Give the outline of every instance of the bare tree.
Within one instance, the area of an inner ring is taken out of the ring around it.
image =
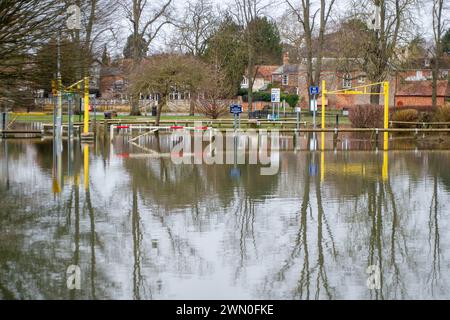
[[[235,0],[235,7],[232,12],[238,22],[239,25],[243,27],[244,31],[244,43],[246,44],[247,58],[247,67],[248,89],[248,112],[251,113],[253,98],[253,86],[255,77],[258,70],[257,69],[255,59],[255,48],[251,44],[251,28],[248,27],[250,23],[262,15],[263,11],[267,9],[270,5],[267,1],[261,0]]]
[[[216,119],[229,112],[230,98],[233,93],[232,87],[227,81],[225,73],[221,70],[219,65],[210,65],[204,67],[204,74],[202,78],[202,82],[199,88],[198,100],[196,100],[196,108],[198,112],[213,119]]]
[[[336,0],[320,0],[320,4],[317,9],[317,4],[310,0],[301,0],[300,6],[297,6],[288,0],[286,0],[293,13],[297,16],[297,20],[301,25],[303,30],[306,53],[306,80],[308,87],[313,85],[318,86],[320,82],[320,78],[321,74],[325,32]],[[314,51],[313,42],[318,27],[317,40],[317,47]],[[320,20],[316,23],[317,16]]]
[[[439,75],[440,61],[442,57],[443,51],[443,47],[442,38],[445,31],[448,20],[445,13],[448,9],[448,7],[445,7],[444,0],[432,0],[433,5],[432,8],[433,37],[434,43],[433,50],[433,58],[432,75],[432,105],[435,109],[437,102],[437,82]]]
[[[304,41],[303,30],[302,26],[298,22],[296,16],[292,14],[292,10],[290,8],[285,11],[278,21],[278,24],[283,45],[285,51],[288,52],[290,61],[301,63],[302,50]]]
[[[13,106],[17,102],[24,96],[23,88],[27,86],[30,79],[30,74],[32,70],[32,56],[35,48],[46,42],[50,38],[55,35],[56,31],[62,22],[61,15],[64,11],[63,6],[58,2],[47,0],[2,0],[0,3],[0,103]]]
[[[204,65],[194,57],[175,54],[162,54],[160,55],[154,55],[146,60],[142,67],[134,70],[132,77],[131,93],[137,97],[143,92],[151,92],[160,96],[156,120],[156,126],[160,125],[159,124],[162,110],[167,104],[169,98],[169,94],[176,90],[181,91],[188,91],[193,95],[202,82],[204,69]]]
[[[360,68],[367,74],[368,79],[372,82],[383,82],[387,77],[388,73],[396,68],[395,63],[397,59],[397,51],[399,43],[404,42],[412,35],[414,23],[414,11],[420,0],[366,0],[364,1],[353,1],[352,7],[356,11],[351,13],[351,17],[358,17],[365,21],[370,17],[370,10],[375,6],[379,7],[379,26],[370,32],[369,37],[360,50],[364,52],[364,56],[359,63]],[[371,95],[371,104],[379,104],[379,95]],[[371,88],[373,93],[379,93],[382,86],[378,85]]]
[[[205,52],[208,41],[215,31],[218,24],[219,20],[215,13],[213,6],[210,0],[196,0],[194,1],[188,1],[184,9],[184,14],[181,20],[174,22],[176,29],[175,36],[171,43],[181,51],[196,56],[202,56]]]
[[[172,0],[164,0],[164,2],[151,6],[147,0],[134,0],[130,1],[124,0],[121,3],[126,18],[129,22],[132,30],[131,41],[133,68],[135,71],[139,67],[142,59],[146,54],[152,41],[154,40],[164,26],[170,22],[169,10]],[[139,95],[133,95],[131,101],[131,115],[140,115],[139,106]],[[149,15],[145,14],[149,11],[153,13]]]

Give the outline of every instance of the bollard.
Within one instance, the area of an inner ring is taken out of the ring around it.
[[[338,135],[338,129],[336,128],[334,129],[333,138],[333,145],[335,149],[337,147]]]
[[[5,112],[3,112],[1,113],[0,130],[2,130],[3,131],[7,129],[7,115],[9,115]]]

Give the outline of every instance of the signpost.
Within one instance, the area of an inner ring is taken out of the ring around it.
[[[317,86],[310,86],[310,95],[312,98],[312,100],[310,102],[310,111],[313,111],[313,122],[314,130],[316,127],[316,119],[317,105],[317,101],[316,97],[319,93],[319,87]]]
[[[275,104],[278,104],[278,118],[279,116],[279,106],[281,99],[281,89],[279,88],[272,88],[271,91],[272,112],[272,120],[275,120]]]
[[[236,131],[237,123],[237,118],[239,118],[239,129],[240,127],[240,115],[243,111],[242,106],[240,105],[231,105],[230,108],[230,113],[234,114],[234,128]]]
[[[301,112],[301,108],[300,107],[296,107],[295,109],[297,121],[297,130],[299,130],[299,125]]]

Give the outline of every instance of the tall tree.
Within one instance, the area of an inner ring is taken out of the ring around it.
[[[184,14],[180,21],[176,21],[174,22],[176,30],[172,44],[181,51],[196,56],[202,56],[205,52],[208,40],[214,34],[218,24],[218,18],[214,10],[212,2],[209,0],[197,0],[193,1],[188,1],[184,8]]]
[[[61,25],[61,20],[60,16],[64,9],[60,2],[45,0],[1,0],[0,6],[0,103],[13,106],[17,100],[21,95],[20,91],[25,87],[30,79],[30,71],[32,68],[32,55],[35,48],[44,43],[55,34],[56,29]]]
[[[210,38],[207,43],[207,47],[203,59],[220,70],[225,74],[225,83],[229,86],[231,91],[235,94],[238,92],[242,80],[242,76],[245,70],[246,60],[246,53],[244,43],[242,37],[242,27],[237,24],[230,15],[225,15],[215,33]]]
[[[364,57],[359,61],[359,67],[366,73],[369,80],[375,83],[385,81],[389,72],[395,69],[395,63],[397,59],[397,52],[399,41],[405,41],[409,37],[414,25],[413,12],[416,8],[418,0],[366,0],[362,1],[352,1],[353,12],[349,15],[352,17],[358,17],[367,21],[374,7],[379,7],[379,24],[378,28],[373,28],[370,32],[370,36],[360,49],[364,53]],[[371,95],[370,99],[372,104],[379,104],[380,95]],[[379,93],[382,85],[372,86],[372,93]]]
[[[432,12],[433,32],[434,47],[433,54],[432,79],[432,106],[436,108],[437,100],[437,82],[439,75],[440,64],[443,54],[443,36],[446,26],[448,19],[446,19],[446,12],[448,9],[445,5],[444,0],[433,0]]]
[[[105,44],[108,44],[115,39],[118,30],[114,21],[117,17],[116,13],[118,8],[117,1],[111,0],[64,0],[66,7],[74,3],[80,8],[81,14],[81,30],[66,31],[70,34],[72,40],[78,48],[74,53],[77,61],[77,78],[80,79],[85,76],[89,76],[90,67],[94,57],[100,58]]]
[[[239,25],[243,26],[243,42],[246,48],[246,55],[247,69],[246,73],[249,85],[248,90],[248,113],[252,112],[253,98],[253,89],[254,79],[257,72],[257,64],[263,62],[263,59],[260,59],[261,56],[265,56],[267,52],[264,52],[266,48],[259,45],[261,44],[259,34],[258,26],[262,26],[266,23],[269,23],[268,19],[260,18],[265,10],[270,7],[271,3],[263,0],[235,0],[235,7],[232,12],[237,20]],[[266,32],[269,29],[278,32],[277,28],[270,27],[265,29]],[[271,37],[271,39],[275,39],[276,37]],[[280,39],[279,34],[278,35],[278,40]],[[279,43],[280,49],[282,45]],[[275,48],[272,45],[271,48]]]
[[[133,35],[129,35],[131,36],[128,36],[126,44],[123,50],[123,54],[124,58],[129,59],[133,59],[135,56],[140,60],[146,56],[147,55],[148,47],[146,42],[144,38],[143,37],[139,37],[136,39]]]
[[[133,66],[133,72],[139,68],[143,57],[147,52],[151,43],[159,33],[164,25],[170,23],[169,9],[172,2],[172,0],[164,0],[164,2],[151,6],[147,0],[134,0],[130,1],[126,0],[122,0],[121,3],[125,16],[131,26],[132,34],[131,32],[130,46],[132,54]],[[139,104],[139,94],[133,90],[134,93],[131,99],[131,115],[140,115]],[[147,12],[153,12],[149,16]]]
[[[327,26],[336,0],[320,0],[320,4],[317,10],[315,9],[316,1],[306,0],[302,0],[300,6],[298,6],[288,0],[287,1],[289,6],[297,17],[298,22],[301,24],[303,30],[306,53],[306,81],[308,86],[319,86],[322,66],[323,51]],[[317,32],[317,46],[315,51],[313,45],[314,36]],[[317,15],[319,15],[318,25],[316,22]]]
[[[442,43],[443,51],[448,54],[450,54],[450,27],[446,32],[442,38]]]
[[[281,39],[283,46],[283,51],[288,53],[289,57],[289,61],[299,63],[301,63],[302,57],[302,50],[304,41],[303,30],[301,26],[298,22],[296,16],[292,14],[292,10],[290,8],[285,11],[278,21],[278,25],[280,32]]]

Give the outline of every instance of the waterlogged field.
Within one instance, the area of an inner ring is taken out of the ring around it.
[[[176,141],[169,136],[148,137],[130,143],[128,136],[119,135],[111,142],[100,139],[88,146],[63,142],[61,151],[54,147],[52,141],[28,140],[0,140],[0,298],[5,299],[412,299],[450,298],[450,234],[450,152],[446,150],[429,150],[447,146],[435,138],[426,144],[399,139],[390,143],[392,150],[388,152],[378,151],[365,139],[343,139],[336,142],[327,141],[327,151],[310,151],[312,143],[308,136],[280,140],[280,151],[271,153],[271,160],[278,159],[278,170],[273,175],[260,175],[262,164],[175,164],[168,154]]]

